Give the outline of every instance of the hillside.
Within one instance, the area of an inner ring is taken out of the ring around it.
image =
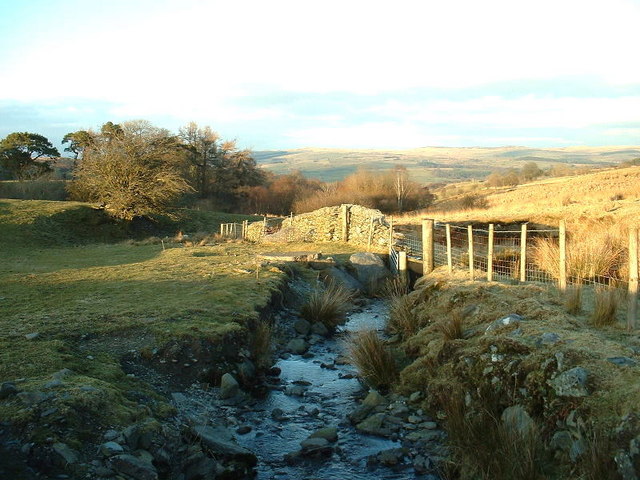
[[[254,152],[254,158],[263,168],[278,174],[288,173],[299,169],[305,176],[318,178],[327,181],[338,180],[364,166],[373,169],[387,169],[399,164],[407,167],[415,180],[425,183],[461,181],[471,179],[482,179],[496,169],[520,168],[524,163],[534,161],[542,168],[548,168],[560,164],[600,167],[617,164],[623,161],[640,157],[640,146],[569,147],[559,148],[532,148],[517,146],[506,147],[426,147],[408,150],[359,150],[307,148],[294,150],[260,151]]]

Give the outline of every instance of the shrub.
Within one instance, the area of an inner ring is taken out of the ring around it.
[[[395,383],[398,377],[398,368],[395,359],[375,330],[363,330],[355,333],[350,336],[347,350],[349,360],[358,370],[359,374],[364,381],[372,387],[383,390],[387,389]]]
[[[591,317],[592,324],[596,327],[601,327],[611,325],[616,322],[616,315],[620,300],[619,295],[617,290],[613,288],[602,288],[595,291],[595,299],[594,310]]]
[[[300,308],[300,315],[309,322],[321,322],[330,330],[334,330],[344,319],[348,311],[352,297],[350,292],[341,285],[331,282],[325,287],[321,286],[313,290],[308,299]]]
[[[415,302],[414,298],[407,295],[392,298],[390,303],[389,314],[387,322],[387,329],[392,333],[401,335],[403,338],[407,338],[415,334],[421,327],[423,323],[421,317],[414,312]]]

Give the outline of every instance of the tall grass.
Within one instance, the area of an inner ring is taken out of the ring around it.
[[[409,293],[410,288],[409,281],[406,275],[396,275],[386,279],[383,285],[380,290],[380,293],[384,298],[393,299],[403,296]]]
[[[6,198],[28,200],[49,200],[60,201],[68,199],[66,189],[67,182],[62,180],[36,179],[38,180],[6,181],[0,181],[0,198]]]
[[[591,322],[596,327],[602,327],[612,325],[616,322],[616,315],[620,302],[620,295],[616,288],[601,288],[596,290],[595,295],[595,300],[594,309],[591,316]]]
[[[320,286],[313,290],[307,300],[300,308],[300,315],[309,322],[321,322],[330,330],[334,330],[339,324],[343,322],[349,309],[352,297],[350,292],[340,285],[334,282],[330,282],[326,287]]]
[[[450,317],[443,320],[436,324],[436,328],[442,333],[445,341],[449,341],[463,338],[463,325],[464,315],[462,311],[458,309],[451,311]]]
[[[387,324],[387,330],[392,333],[397,334],[405,338],[412,336],[423,326],[423,322],[420,316],[414,311],[415,303],[415,298],[407,295],[392,298],[390,302],[389,313]]]
[[[362,330],[351,335],[347,348],[347,352],[349,360],[358,370],[359,374],[364,381],[372,387],[383,390],[388,389],[397,381],[399,373],[396,362],[391,352],[375,330]]]
[[[268,322],[260,320],[256,324],[254,329],[250,333],[250,339],[249,344],[252,358],[256,366],[260,369],[268,368],[271,364],[272,329],[272,327]]]
[[[581,312],[582,306],[582,285],[578,284],[580,285],[575,285],[568,288],[565,294],[565,299],[564,303],[566,311],[571,314],[575,315]]]
[[[568,277],[578,279],[588,279],[596,277],[604,277],[619,278],[625,271],[626,250],[624,241],[621,236],[612,234],[609,228],[603,225],[592,225],[590,229],[579,229],[571,233],[567,241],[566,261]],[[559,244],[553,240],[537,238],[533,250],[533,260],[540,268],[558,279],[560,270],[560,251]]]

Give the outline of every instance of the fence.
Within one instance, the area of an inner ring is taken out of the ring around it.
[[[596,287],[614,287],[623,288],[629,291],[628,325],[631,330],[635,324],[638,290],[638,233],[636,229],[630,231],[628,274],[621,272],[623,265],[617,265],[613,268],[597,268],[594,264],[598,258],[585,259],[580,257],[578,245],[569,243],[576,251],[567,250],[567,233],[564,221],[560,222],[559,228],[530,228],[526,223],[516,228],[489,224],[485,227],[441,223],[425,218],[420,229],[413,226],[394,226],[391,236],[393,245],[390,251],[398,250],[409,257],[409,263],[418,263],[419,274],[429,274],[435,267],[446,266],[449,271],[466,269],[471,279],[485,278],[489,281],[531,281],[557,285],[563,291],[572,285],[592,285]],[[402,271],[398,253],[390,253],[391,264]]]
[[[224,223],[220,225],[220,236],[224,238],[231,239],[246,239],[247,236],[248,222],[244,220],[242,224],[236,223]]]

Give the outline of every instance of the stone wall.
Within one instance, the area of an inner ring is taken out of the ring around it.
[[[347,216],[347,242],[365,246],[370,244],[374,248],[388,247],[389,243],[390,227],[385,217],[379,210],[371,209],[357,205],[346,204],[339,206],[325,207],[315,211],[286,218],[282,221],[281,227],[277,232],[264,234],[264,222],[255,222],[249,225],[247,239],[251,241],[290,242],[326,242],[343,241],[343,218],[346,210]]]

